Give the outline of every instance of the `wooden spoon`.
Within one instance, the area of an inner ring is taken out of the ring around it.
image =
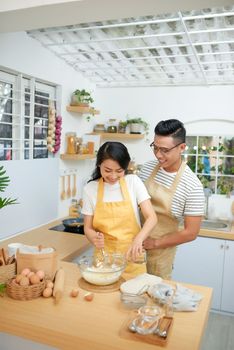
[[[65,200],[66,199],[65,184],[65,177],[64,176],[60,177],[62,178],[62,187],[61,196],[61,200]]]
[[[71,197],[71,193],[70,180],[70,175],[66,175],[68,176],[68,181],[67,194],[67,198],[70,198]]]
[[[76,195],[77,190],[76,185],[76,174],[73,174],[73,186],[72,193],[72,197],[75,197]]]

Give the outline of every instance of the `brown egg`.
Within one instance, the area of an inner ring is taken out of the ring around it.
[[[19,284],[22,286],[28,286],[30,284],[29,279],[25,276],[23,276],[20,280]]]
[[[94,293],[88,293],[84,295],[84,299],[87,301],[92,301],[94,297]]]
[[[45,272],[42,270],[38,270],[36,273],[36,274],[40,279],[41,281],[45,276]]]
[[[34,272],[32,272],[32,271],[28,273],[27,277],[29,278],[36,273]]]
[[[44,289],[43,293],[43,297],[47,298],[51,296],[52,296],[52,289],[48,287]]]
[[[30,282],[32,285],[40,283],[40,279],[39,276],[38,276],[35,274],[30,277]]]
[[[21,273],[22,275],[26,276],[32,271],[28,268],[26,268],[22,270]]]
[[[51,280],[47,280],[46,283],[46,289],[47,287],[53,289],[54,285],[54,284]]]
[[[70,294],[71,297],[77,297],[79,293],[79,290],[77,289],[73,289]]]
[[[20,281],[24,276],[20,274],[18,274],[15,279],[16,283],[19,283]]]

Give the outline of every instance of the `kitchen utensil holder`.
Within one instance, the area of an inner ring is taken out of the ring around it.
[[[31,285],[27,286],[21,286],[15,282],[14,283],[14,279],[12,279],[7,282],[7,287],[6,289],[8,296],[14,299],[19,300],[29,300],[37,298],[41,296],[45,287],[45,280],[40,281],[38,284]]]
[[[16,264],[15,262],[13,263],[8,265],[4,265],[0,267],[0,283],[6,283],[9,279],[13,278],[13,277],[16,273]]]

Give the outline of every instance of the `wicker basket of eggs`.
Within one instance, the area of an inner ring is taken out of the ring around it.
[[[14,299],[21,300],[29,300],[37,298],[42,295],[46,285],[44,270],[32,271],[28,268],[24,268],[19,275],[18,274],[8,281],[6,290],[8,295],[9,296]]]

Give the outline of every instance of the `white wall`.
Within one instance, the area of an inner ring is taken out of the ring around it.
[[[63,118],[63,129],[61,153],[65,150],[65,133],[69,131],[76,131],[78,136],[82,136],[83,134],[92,130],[95,123],[106,121],[110,118],[124,119],[127,113],[131,117],[140,116],[149,122],[150,126],[149,140],[153,140],[153,129],[159,120],[175,117],[181,119],[185,124],[194,120],[210,118],[233,120],[233,102],[234,86],[202,87],[127,88],[97,89],[80,75],[62,61],[45,49],[36,41],[30,38],[23,32],[18,33],[0,34],[0,44],[1,50],[0,65],[61,85],[62,89],[62,97],[61,114]],[[35,169],[25,175],[25,183],[31,183],[32,176],[37,181],[39,188],[44,195],[41,205],[46,206],[52,198],[53,206],[47,206],[46,220],[50,220],[67,215],[70,200],[61,201],[59,196],[61,189],[61,178],[55,179],[60,182],[58,191],[50,192],[49,183],[42,186],[40,182],[40,175]],[[89,123],[84,117],[66,112],[66,106],[69,102],[71,92],[77,88],[85,88],[93,92],[95,101],[95,107],[101,110],[101,115],[93,117]],[[59,161],[60,174],[64,170],[77,169],[77,176],[78,198],[80,198],[83,186],[94,166],[94,161],[69,162]],[[233,124],[225,122],[187,124],[188,133],[208,133],[212,135],[222,133],[233,134]],[[143,140],[141,141],[132,141],[127,143],[131,155],[139,164],[153,157],[149,145],[149,141]],[[32,222],[26,225],[24,220],[19,222],[15,221],[8,234],[13,234],[45,222],[45,218],[35,209]],[[17,206],[2,210],[0,214],[6,216],[5,222],[13,216]],[[10,195],[14,197],[22,184],[16,176]],[[36,207],[31,201],[25,200],[23,204],[26,217],[29,209]],[[23,162],[15,162],[14,169],[16,174],[22,172]],[[47,172],[46,168],[43,164],[40,170],[49,176],[53,174]],[[0,237],[7,232],[0,224]],[[32,198],[35,189],[32,189]],[[36,202],[36,191],[34,197]]]
[[[125,88],[97,88],[95,95],[98,105],[106,119],[115,117],[124,120],[127,114],[131,117],[141,117],[150,124],[150,129],[149,140],[153,141],[154,127],[159,121],[164,119],[175,118],[179,119],[185,123],[188,134],[207,134],[211,135],[226,134],[234,135],[234,111],[233,106],[234,86],[215,86],[205,87],[198,86],[194,87],[179,87]],[[139,164],[152,158],[152,153],[148,146],[149,142],[142,140],[129,145],[129,149]],[[190,123],[198,119],[212,119],[208,122]],[[220,121],[222,122],[214,122],[214,119],[229,120],[230,122]]]
[[[59,196],[61,183],[59,176],[59,166],[61,170],[77,169],[77,177],[78,197],[81,197],[81,190],[84,180],[91,171],[93,167],[93,162],[88,161],[80,162],[64,162],[57,159],[57,163],[53,163],[55,167],[53,169],[48,167],[46,162],[35,160],[32,162],[25,161],[11,162],[14,167],[14,174],[12,173],[13,169],[5,162],[1,162],[8,168],[13,182],[8,192],[11,197],[16,197],[20,192],[20,204],[17,206],[8,207],[0,211],[0,240],[3,236],[16,233],[34,226],[39,225],[59,217],[68,215],[68,209],[71,199],[67,200],[61,201]],[[23,32],[18,33],[0,34],[0,46],[1,50],[0,61],[0,65],[18,71],[61,85],[62,91],[62,97],[61,114],[63,118],[63,129],[61,151],[63,154],[65,147],[65,133],[69,131],[76,131],[78,136],[82,136],[84,132],[92,131],[93,126],[93,122],[88,123],[84,117],[66,112],[66,105],[69,103],[71,92],[78,88],[85,88],[89,90],[94,90],[94,86],[53,54],[46,50],[36,41],[30,38]],[[40,204],[37,202],[38,192],[43,194],[40,200]],[[48,182],[40,180],[46,174]],[[54,179],[56,186],[51,186],[51,179]],[[27,164],[29,167],[28,171],[24,171],[23,168]],[[18,221],[18,214],[20,211],[22,219]],[[44,209],[39,211],[38,204]],[[17,220],[12,221],[12,217],[17,217]],[[23,198],[21,191],[23,187],[24,191]],[[40,161],[40,171],[38,171],[39,163]],[[11,223],[9,228],[6,223]],[[22,174],[19,178],[16,174]],[[53,172],[56,168],[56,174]],[[27,217],[30,212],[30,218]]]
[[[197,86],[193,87],[172,87],[128,88],[97,88],[95,94],[95,98],[102,113],[104,121],[113,118],[125,120],[127,114],[131,117],[141,117],[150,124],[150,132],[148,138],[148,142],[146,139],[127,143],[128,148],[132,157],[137,163],[141,164],[154,157],[149,145],[153,139],[155,126],[160,120],[172,118],[177,118],[184,122],[187,130],[187,134],[214,135],[234,135],[234,110],[233,106],[234,86],[212,86],[206,87]],[[209,200],[212,205],[212,217],[232,218],[230,207],[233,199],[218,195],[213,197]]]

